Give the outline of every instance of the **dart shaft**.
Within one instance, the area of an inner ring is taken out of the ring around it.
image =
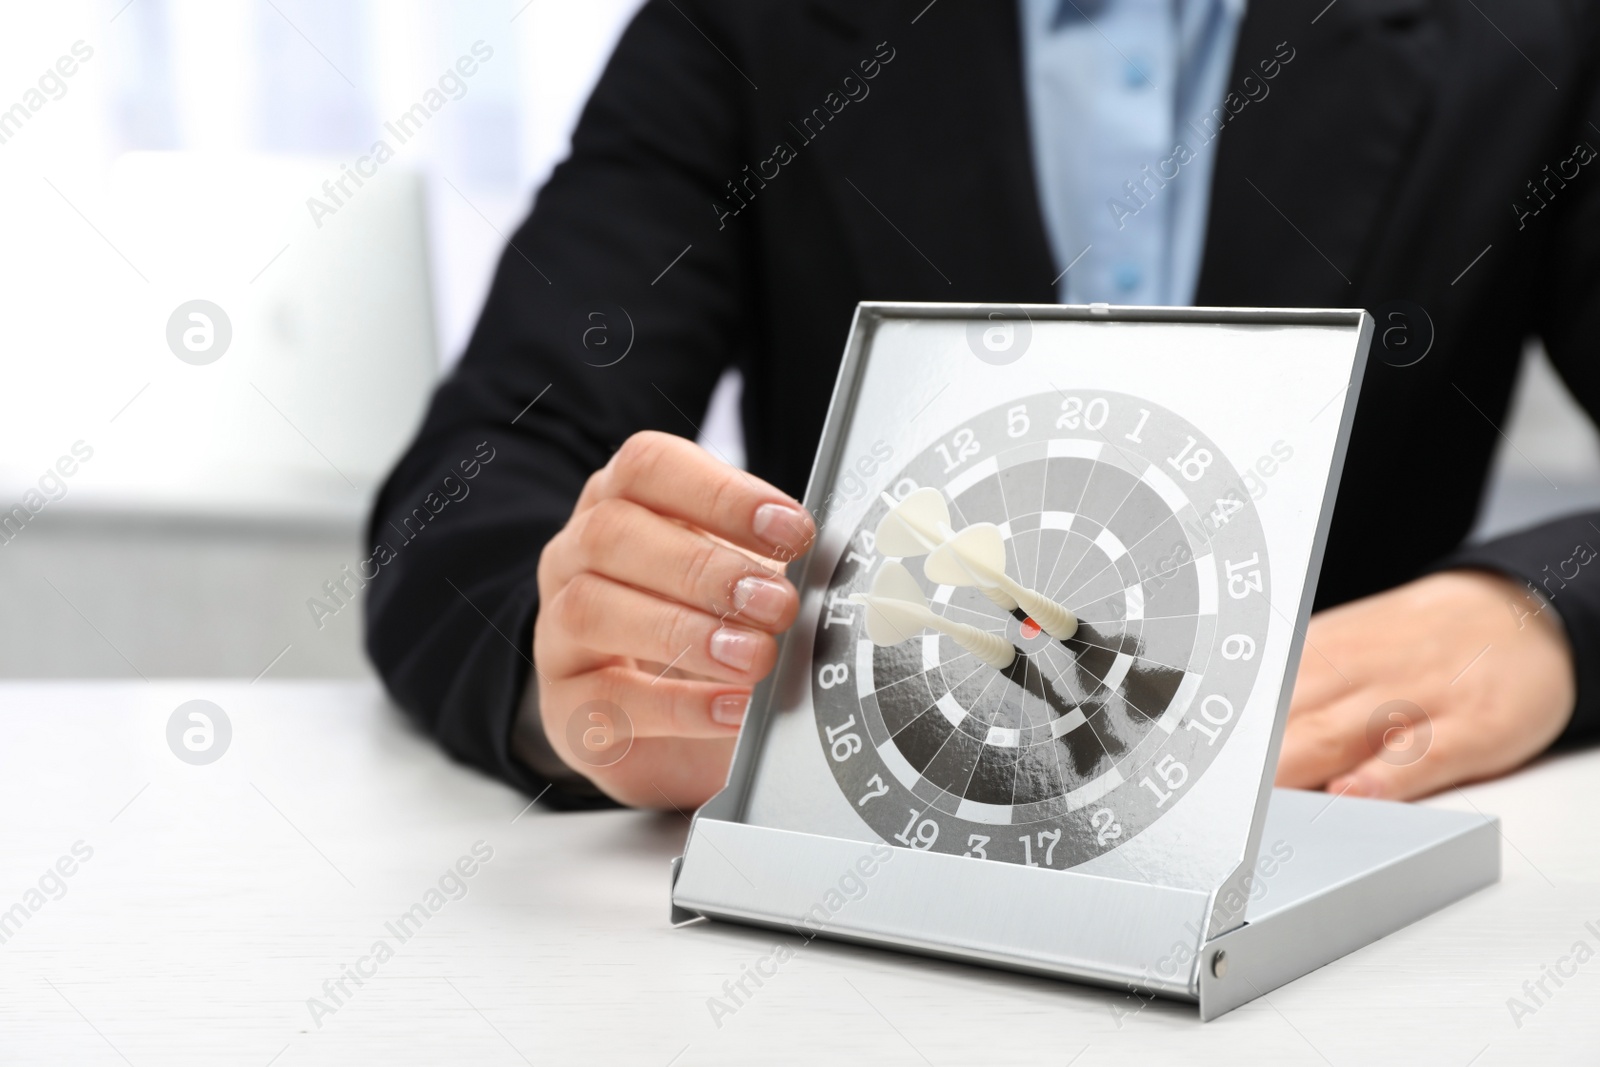
[[[885,597],[856,594],[850,599],[864,605],[870,611],[877,611],[901,641],[912,639],[921,628],[932,629],[949,637],[958,645],[988,665],[1000,669],[1011,666],[1016,654],[1015,648],[1002,637],[943,617],[925,606],[908,601]],[[912,626],[902,625],[902,621],[916,624]]]
[[[1077,630],[1077,618],[1069,609],[1038,592],[1021,585],[1002,570],[997,570],[967,556],[958,554],[963,568],[976,580],[981,591],[1003,607],[1010,607],[993,595],[997,590],[1024,610],[1047,632],[1059,639],[1069,639]]]
[[[930,612],[930,627],[948,636],[961,647],[992,667],[1003,669],[1011,665],[1016,655],[1015,648],[1003,638],[968,625],[952,622]]]

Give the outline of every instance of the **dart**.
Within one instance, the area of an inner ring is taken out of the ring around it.
[[[909,571],[899,562],[885,561],[878,571],[870,594],[852,594],[851,600],[866,606],[866,630],[869,638],[879,647],[894,645],[913,638],[924,629],[933,629],[948,636],[958,645],[991,667],[1004,670],[1014,662],[1016,650],[1010,643],[998,636],[945,618],[930,609],[920,587]]]
[[[925,487],[912,492],[898,502],[886,493],[881,496],[890,509],[880,522],[875,535],[877,548],[886,555],[905,558],[923,555],[937,550],[957,536],[950,523],[950,516],[942,493],[937,488]],[[1017,607],[1017,602],[996,585],[980,585],[981,591],[1003,610],[1010,611]],[[969,585],[978,583],[962,582],[956,584]]]
[[[1005,571],[1006,555],[1004,540],[999,527],[992,523],[977,523],[965,527],[930,552],[924,566],[926,577],[941,585],[976,586],[985,591],[993,587],[1010,597],[1044,630],[1059,641],[1073,637],[1077,629],[1077,618],[1070,609],[1034,590],[1028,589],[1010,578]]]

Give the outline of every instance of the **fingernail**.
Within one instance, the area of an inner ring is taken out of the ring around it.
[[[806,548],[811,537],[809,520],[803,511],[788,505],[769,503],[757,507],[751,527],[756,536],[776,548],[798,553]]]
[[[710,643],[710,654],[717,661],[731,668],[742,671],[750,669],[760,648],[761,636],[751,631],[723,627],[713,634]]]
[[[753,576],[742,578],[735,586],[732,597],[732,603],[736,612],[755,622],[769,624],[776,623],[785,611],[788,599],[785,587],[777,582]]]
[[[1379,795],[1375,784],[1369,779],[1359,776],[1354,776],[1346,780],[1335,789],[1330,784],[1330,790],[1335,793],[1347,796],[1366,797],[1375,797]]]
[[[713,699],[711,706],[711,717],[716,723],[732,726],[742,725],[750,699],[747,694],[724,694]]]

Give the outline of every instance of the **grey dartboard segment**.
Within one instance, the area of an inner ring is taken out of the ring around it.
[[[882,490],[939,487],[949,503],[953,526],[994,522],[1005,537],[1008,574],[1063,601],[1081,617],[1079,634],[1062,643],[1027,627],[1023,612],[1005,613],[977,590],[933,586],[921,574],[921,559],[904,560],[939,614],[1003,636],[1020,650],[1013,667],[997,672],[933,631],[883,649],[866,641],[859,608],[819,622],[814,648],[812,692],[819,738],[836,781],[867,826],[890,844],[1038,865],[1048,845],[1051,867],[1071,867],[1130,840],[1165,814],[1219,753],[1256,680],[1253,655],[1242,654],[1265,641],[1270,587],[1264,536],[1250,501],[1217,507],[1239,480],[1230,463],[1200,430],[1147,400],[1112,393],[1035,395],[980,413],[882,481]],[[828,590],[830,604],[867,589],[882,558],[840,561]],[[880,499],[869,509],[852,544],[865,546],[889,505]]]

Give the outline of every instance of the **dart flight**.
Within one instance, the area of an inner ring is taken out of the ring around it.
[[[849,599],[866,607],[866,629],[868,637],[878,646],[889,646],[909,640],[925,629],[933,629],[948,636],[958,645],[995,669],[1007,669],[1014,661],[1017,650],[1007,641],[998,635],[947,619],[931,610],[916,580],[903,565],[892,560],[884,562],[874,580],[871,594],[853,594]]]
[[[926,554],[925,575],[938,584],[977,588],[1007,611],[1019,606],[1052,637],[1065,641],[1076,633],[1078,619],[1068,608],[1014,581],[1005,573],[1005,543],[999,528],[991,523],[974,524],[954,532],[942,492],[934,487],[917,489],[898,502],[885,498],[891,507],[875,531],[878,550],[889,556],[907,557]]]

